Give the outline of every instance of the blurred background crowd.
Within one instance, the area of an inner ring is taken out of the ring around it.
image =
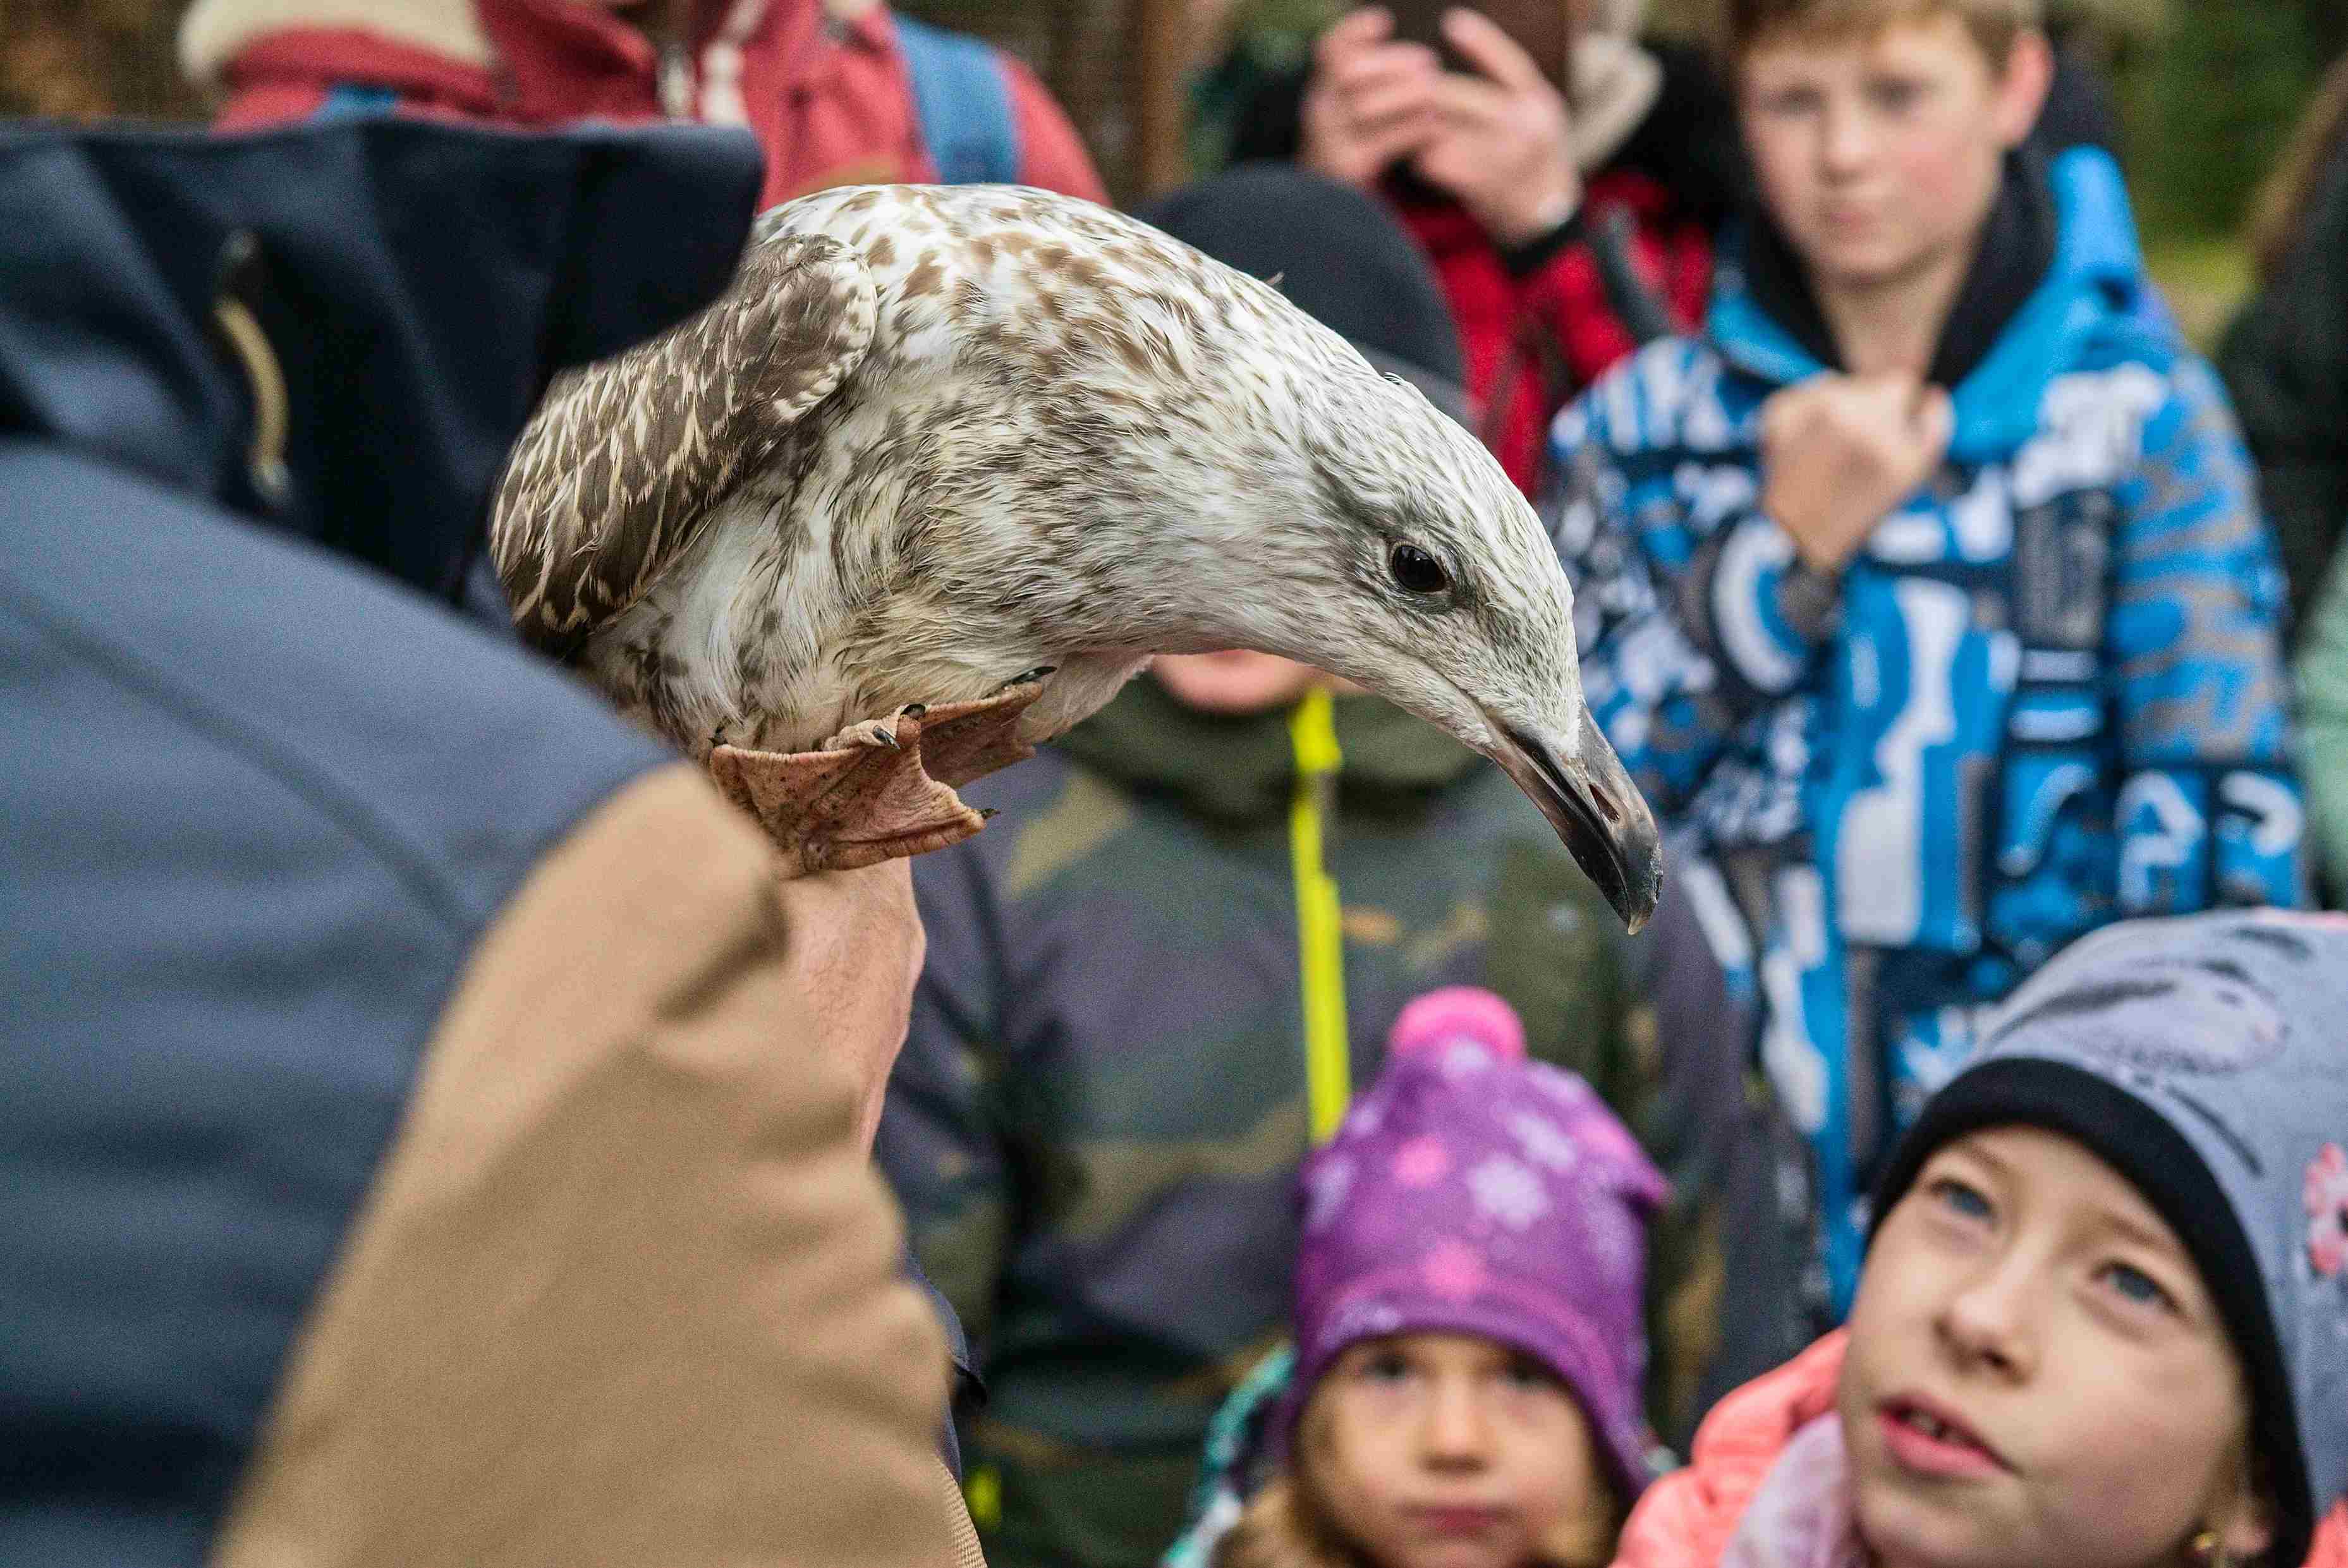
[[[1558,1168],[1604,1150],[1606,1203],[1543,1255],[1576,1260],[1569,1294],[1604,1275],[1619,1355],[1571,1377],[1618,1502],[1675,1457],[1722,1396],[1794,1357],[1850,1311],[1873,1190],[1906,1127],[1980,1039],[1980,1014],[2075,936],[2121,915],[2332,902],[2348,886],[2348,11],[2331,0],[2056,0],[2047,15],[2051,85],[1990,160],[1998,265],[1957,268],[1910,380],[1953,390],[2028,326],[2024,303],[2095,243],[2149,274],[2054,367],[2135,397],[2128,366],[2156,366],[2144,468],[2085,482],[2029,519],[1992,409],[1945,397],[1911,412],[1938,432],[1890,504],[1954,449],[1988,495],[1930,489],[1954,537],[2006,501],[2017,584],[1967,602],[1979,630],[2014,627],[2039,728],[1994,714],[1956,771],[2018,822],[2043,796],[2044,833],[1984,845],[1979,820],[1927,823],[1920,861],[1851,865],[1901,840],[1859,802],[1768,829],[1775,775],[1833,772],[1839,745],[1748,636],[1688,648],[1630,555],[1684,564],[1701,598],[1731,578],[1733,545],[1658,516],[1765,481],[1728,462],[1694,479],[1652,421],[1745,420],[1752,407],[1704,402],[1717,366],[1633,352],[1694,328],[1718,298],[1756,301],[1753,342],[1810,370],[1868,371],[1832,293],[1831,239],[1791,233],[1799,263],[1737,232],[1756,204],[1752,111],[1742,145],[1710,0],[1488,5],[1493,35],[1448,38],[1481,79],[1460,139],[1378,140],[1382,28],[1326,0],[912,0],[892,6],[929,166],[867,135],[853,76],[744,112],[774,66],[766,6],[482,5],[440,57],[429,26],[354,46],[350,7],[321,4],[308,30],[224,0],[182,36],[183,5],[126,0],[0,0],[0,113],[268,122],[394,108],[535,125],[602,114],[746,119],[768,145],[764,201],[872,178],[1012,179],[1108,201],[1261,277],[1473,428],[1541,511],[1579,587],[1591,707],[1680,842],[1682,869],[1653,926],[1631,939],[1503,778],[1415,721],[1280,661],[1236,654],[1172,658],[1041,758],[972,794],[1009,820],[915,870],[928,954],[875,1152],[910,1220],[913,1255],[963,1330],[951,1449],[991,1561],[1126,1568],[1204,1551],[1251,1501],[1243,1471],[1292,1376],[1311,1380],[1315,1304],[1295,1278],[1302,1203],[1346,1217],[1351,1167],[1311,1150],[1383,1136],[1347,1108],[1379,1072],[1414,996],[1470,983],[1505,998],[1507,1049],[1578,1074],[1511,1090],[1568,1097],[1573,1131]],[[1766,564],[1766,634],[1806,655],[1878,613],[1831,586],[1860,545],[1802,537]],[[1549,1179],[1492,1153],[1499,1177],[1444,1200],[1548,1223]],[[1526,1142],[1435,1097],[1426,1148]],[[878,46],[869,5],[802,5],[845,58]],[[1934,866],[1962,858],[1995,893],[1947,917]],[[2083,821],[2063,769],[2125,775]],[[1795,438],[1765,433],[1750,467],[1778,481]],[[1800,923],[1820,874],[1839,876],[1840,914]],[[1887,589],[1886,637],[1930,622]],[[1861,411],[1809,408],[1818,441]],[[2235,474],[2230,398],[2257,470]],[[608,69],[573,68],[616,36]]]
[[[2317,0],[2056,0],[2048,20],[2064,45],[2095,60],[2107,75],[2151,263],[2187,324],[2205,341],[2250,287],[2257,172],[2275,166],[2327,66],[2348,40],[2348,12]],[[1123,202],[1158,193],[1216,166],[1229,152],[1236,78],[1298,67],[1311,36],[1344,8],[1330,0],[916,0],[901,13],[991,40],[1030,64],[1074,122],[1112,195]],[[175,66],[174,42],[184,3],[160,0],[6,0],[5,57],[0,57],[0,113],[201,119],[207,106]],[[1654,0],[1646,30],[1660,36],[1702,38],[1710,19],[1710,0]]]

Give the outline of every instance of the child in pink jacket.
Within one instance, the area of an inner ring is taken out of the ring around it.
[[[2152,1564],[2348,1566],[2348,919],[2263,912],[2126,923],[2078,943],[2015,994],[1993,1026],[1985,1051],[1931,1100],[1889,1168],[1849,1326],[1720,1404],[1697,1434],[1691,1466],[1651,1487],[1624,1530],[1616,1568],[2152,1568]]]

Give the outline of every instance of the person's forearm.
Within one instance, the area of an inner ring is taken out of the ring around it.
[[[847,1062],[860,1087],[858,1140],[868,1155],[877,1134],[891,1074],[906,1037],[912,991],[923,960],[926,943],[911,887],[910,861],[891,860],[872,866],[784,880],[778,888],[789,937],[788,965],[792,980],[811,1003],[814,1040],[826,1056]]]

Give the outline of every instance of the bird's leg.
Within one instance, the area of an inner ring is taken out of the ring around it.
[[[825,752],[849,750],[859,748],[872,748],[892,751],[900,749],[896,725],[903,716],[919,717],[918,706],[889,718],[866,720],[843,729],[823,742],[819,750]]]

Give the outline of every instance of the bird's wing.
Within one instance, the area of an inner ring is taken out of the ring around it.
[[[558,377],[508,460],[492,511],[489,542],[520,634],[533,644],[563,653],[637,601],[693,542],[716,500],[775,452],[796,421],[834,392],[862,360],[875,331],[875,291],[868,269],[850,249],[819,234],[785,234],[754,243],[729,290],[703,313],[622,355]]]

